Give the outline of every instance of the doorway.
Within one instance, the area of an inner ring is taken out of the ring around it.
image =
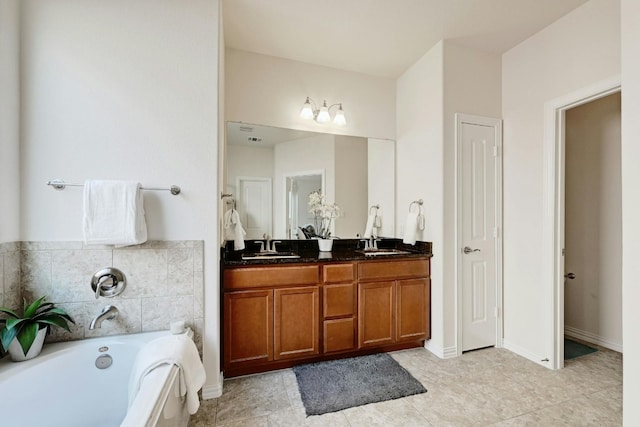
[[[492,346],[502,346],[502,324],[501,320],[502,294],[502,247],[501,243],[502,181],[501,151],[502,147],[502,123],[499,119],[461,114],[456,114],[456,227],[457,253],[456,260],[457,324],[457,353]]]
[[[309,210],[309,195],[317,191],[324,195],[325,185],[324,171],[319,170],[317,171],[309,171],[292,174],[285,174],[286,195],[285,199],[285,203],[287,239],[305,238],[300,229],[312,225],[315,227],[314,217]]]
[[[621,93],[617,92],[567,110],[565,116],[565,237],[564,328],[565,338],[605,347],[618,351],[622,350],[622,232],[621,165]],[[565,360],[567,360],[567,344],[565,340]]]
[[[566,112],[571,109],[605,97],[620,91],[620,77],[616,76],[551,101],[545,104],[544,168],[545,172],[543,207],[543,246],[545,250],[541,255],[543,274],[543,290],[545,296],[547,311],[547,354],[551,354],[551,360],[546,360],[552,369],[564,368],[565,304],[565,274],[572,273],[565,270],[566,186]]]

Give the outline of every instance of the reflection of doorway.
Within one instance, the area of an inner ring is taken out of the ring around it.
[[[320,171],[310,171],[285,175],[286,195],[285,199],[286,201],[287,222],[286,227],[288,239],[297,239],[299,227],[303,227],[309,224],[314,225],[314,217],[309,211],[308,200],[311,193],[315,191],[324,191],[324,172]]]
[[[265,234],[272,235],[272,212],[271,179],[260,177],[237,177],[237,183],[238,193],[237,209],[246,232],[246,239],[262,239]]]
[[[622,351],[622,264],[621,137],[621,93],[617,92],[567,110],[565,114],[565,219],[564,223],[565,247],[564,318],[564,333],[566,337],[609,348],[618,351]]]
[[[545,179],[543,185],[544,194],[543,201],[543,245],[545,249],[541,254],[543,286],[540,290],[544,293],[545,313],[547,321],[545,331],[546,348],[544,353],[551,356],[541,361],[553,369],[564,368],[565,302],[565,272],[565,255],[565,165],[566,161],[565,142],[566,112],[570,109],[604,97],[620,91],[620,76],[615,76],[549,102],[545,104],[545,122],[544,159]],[[584,230],[583,233],[594,233],[594,230]]]

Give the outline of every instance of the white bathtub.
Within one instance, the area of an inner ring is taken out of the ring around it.
[[[41,354],[33,360],[13,364],[7,356],[0,361],[0,409],[2,426],[23,427],[40,427],[46,425],[72,427],[164,426],[183,427],[188,423],[189,416],[183,399],[178,396],[177,368],[169,365],[159,367],[146,376],[130,408],[128,408],[128,391],[129,377],[137,352],[148,342],[169,332],[155,332],[95,338],[61,343],[46,344]],[[96,358],[105,355],[112,356],[112,365],[105,369],[96,368]]]

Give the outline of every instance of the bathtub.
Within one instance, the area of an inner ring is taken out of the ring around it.
[[[129,376],[138,350],[148,342],[169,332],[165,331],[144,333],[95,338],[61,343],[46,344],[40,356],[28,361],[12,363],[7,356],[0,361],[0,409],[2,426],[39,427],[44,425],[74,427],[130,427],[186,427],[189,417],[183,397],[178,396],[178,368],[168,365],[159,367],[146,376],[137,395],[129,408],[128,390]]]

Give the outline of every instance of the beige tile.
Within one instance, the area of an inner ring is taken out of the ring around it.
[[[50,251],[21,251],[21,282],[23,295],[28,301],[32,301],[42,296],[51,296],[52,292],[51,269],[52,261],[52,256]]]
[[[3,267],[4,272],[3,279],[3,289],[4,306],[7,307],[17,309],[21,308],[23,304],[21,290],[21,251],[6,252],[3,257],[4,262]]]
[[[216,425],[223,425],[227,423],[267,416],[273,413],[285,410],[290,408],[289,400],[284,385],[283,376],[279,371],[265,374],[231,379],[224,382],[223,393],[218,399],[218,407],[216,417]]]
[[[5,307],[4,300],[4,254],[0,252],[0,306]]]
[[[142,298],[142,331],[149,331],[164,330],[168,329],[171,322],[180,320],[184,320],[187,326],[192,326],[193,322],[193,296],[165,296],[163,297]]]
[[[167,280],[167,249],[120,249],[113,251],[113,266],[123,271],[127,279],[127,287],[125,291],[122,295],[126,298],[156,297],[172,295]]]
[[[65,250],[82,249],[83,245],[81,241],[22,241],[21,244],[21,249],[25,251],[40,251],[61,250]]]
[[[95,295],[91,287],[91,279],[96,272],[112,265],[112,250],[60,250],[52,252],[52,300],[56,302],[72,302],[95,301]]]
[[[346,416],[342,412],[330,413],[314,416],[307,416],[303,408],[293,408],[290,409],[274,413],[268,416],[269,425],[273,427],[296,427],[300,426],[311,427],[350,427],[350,423],[347,420]]]
[[[193,248],[185,249],[167,249],[167,269],[168,291],[173,295],[193,295],[194,291]]]
[[[209,399],[207,400],[201,400],[199,409],[196,414],[191,415],[188,427],[206,427],[215,425],[215,417],[218,404],[218,399]]]
[[[265,415],[260,417],[256,417],[235,421],[225,422],[221,424],[217,423],[215,427],[268,427],[269,425],[268,419]]]
[[[199,318],[204,317],[204,275],[202,271],[197,271],[199,272],[194,272],[193,290],[194,308],[194,317]]]
[[[342,411],[352,427],[385,426],[414,426],[418,427],[431,426],[428,421],[412,404],[410,400],[405,398],[370,404],[346,409]]]

